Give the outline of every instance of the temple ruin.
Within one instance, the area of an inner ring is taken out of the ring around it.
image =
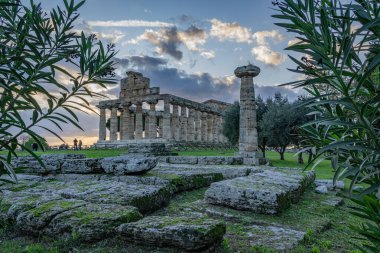
[[[165,143],[175,142],[224,143],[228,141],[222,133],[222,112],[231,104],[215,100],[208,100],[202,103],[197,102],[170,94],[160,94],[160,87],[150,87],[150,79],[137,72],[132,71],[128,71],[126,78],[121,79],[120,84],[120,95],[118,99],[101,101],[97,107],[100,109],[99,140],[96,145],[98,147],[121,147],[136,143],[152,142]],[[107,136],[106,126],[107,118],[106,110],[110,110],[110,117],[109,136]]]

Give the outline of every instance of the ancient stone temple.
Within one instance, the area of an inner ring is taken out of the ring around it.
[[[127,77],[120,80],[120,95],[118,99],[102,101],[97,106],[100,110],[99,133],[99,140],[96,145],[99,147],[115,147],[128,146],[129,144],[149,142],[167,143],[179,141],[186,142],[221,143],[228,142],[222,132],[222,112],[231,104],[215,100],[208,100],[202,103],[193,101],[177,96],[170,94],[160,94],[160,87],[150,87],[150,79],[137,72],[131,71],[127,71]],[[109,136],[107,136],[106,126],[107,118],[107,110],[110,111],[110,126]]]

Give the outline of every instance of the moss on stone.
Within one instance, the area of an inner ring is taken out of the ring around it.
[[[54,210],[54,208],[57,208],[65,210],[66,209],[70,209],[77,205],[78,203],[70,201],[60,200],[55,200],[53,201],[47,202],[40,205],[36,207],[32,210],[33,215],[37,217],[38,217],[47,212]]]

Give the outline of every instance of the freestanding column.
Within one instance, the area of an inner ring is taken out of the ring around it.
[[[201,141],[203,142],[207,142],[207,114],[208,116],[207,112],[202,112],[201,119],[202,123],[201,121]]]
[[[193,142],[194,140],[194,118],[195,110],[191,108],[189,108],[188,122],[187,125],[187,141]]]
[[[195,137],[194,135],[195,141],[201,141],[201,130],[200,132],[201,126],[201,112],[199,111],[195,111]]]
[[[166,100],[164,100],[164,109],[162,121],[162,129],[163,135],[162,137],[167,140],[172,139],[171,129],[170,114],[170,105],[168,101]]]
[[[136,111],[135,118],[136,116],[135,135],[135,139],[142,139],[143,128],[143,124],[142,119],[143,121],[142,108],[142,104],[143,103],[139,102],[137,103],[136,104]]]
[[[178,110],[178,106],[177,104],[173,104],[172,124],[172,134],[173,138],[177,141],[179,141],[179,121]]]
[[[149,102],[150,108],[149,115],[148,132],[147,138],[148,138],[152,139],[157,138],[157,125],[156,112],[155,108],[157,103],[157,101],[151,101]]]
[[[117,112],[118,108],[114,107],[112,107],[111,110],[110,127],[110,140],[117,140],[117,130],[118,125]]]
[[[187,140],[186,136],[187,130],[187,121],[186,112],[186,108],[185,106],[181,106],[180,123],[180,139],[181,141],[185,141]]]
[[[99,141],[107,140],[106,139],[106,108],[102,107],[100,107],[100,112],[99,129]]]
[[[257,123],[256,113],[255,94],[253,81],[253,77],[257,76],[260,72],[260,69],[256,66],[249,64],[249,65],[236,68],[234,74],[239,78],[241,78],[240,101],[240,118],[239,123],[240,127],[239,136],[239,152],[241,156],[248,157],[257,157],[256,155],[258,148]]]

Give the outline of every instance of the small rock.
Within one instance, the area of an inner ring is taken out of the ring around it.
[[[111,173],[117,175],[143,174],[154,168],[157,165],[158,159],[154,157],[135,156],[127,155],[122,156],[104,158],[101,162],[102,167],[106,173]]]
[[[327,186],[323,185],[319,185],[321,186],[316,187],[315,192],[321,194],[326,194],[328,193],[328,189]]]
[[[316,180],[315,183],[317,187],[322,185],[326,186],[329,191],[336,189],[344,189],[345,185],[343,181],[336,181],[334,186],[333,180]]]

